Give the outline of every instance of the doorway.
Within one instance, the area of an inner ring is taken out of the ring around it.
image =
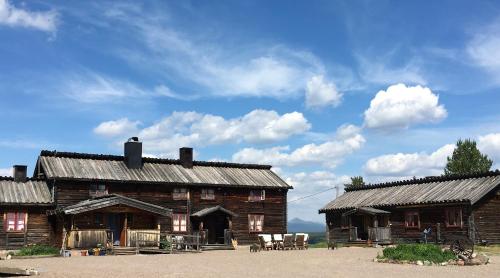
[[[225,230],[229,228],[229,224],[228,222],[227,215],[220,213],[215,213],[208,215],[203,218],[204,227],[208,232],[208,244],[224,244],[224,234]]]
[[[357,227],[357,240],[367,240],[368,238],[368,231],[367,226],[368,228],[367,221],[368,221],[367,216],[363,215],[352,215],[351,218],[351,224],[353,227]]]
[[[120,239],[122,230],[123,228],[123,214],[117,213],[108,213],[107,215],[107,219],[108,229],[112,232],[113,236],[113,245],[116,246],[121,246],[125,243],[122,243]]]

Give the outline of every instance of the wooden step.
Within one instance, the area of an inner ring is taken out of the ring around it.
[[[113,254],[116,255],[135,255],[138,253],[136,248],[134,247],[114,247],[113,250]]]
[[[207,245],[202,245],[201,247],[202,251],[206,251],[223,250],[234,250],[233,246],[232,245],[214,244],[211,244]]]

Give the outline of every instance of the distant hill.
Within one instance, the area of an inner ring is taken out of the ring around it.
[[[310,232],[308,233],[315,232],[325,232],[325,224],[316,222],[308,221],[303,220],[298,218],[292,218],[288,223],[288,232]]]

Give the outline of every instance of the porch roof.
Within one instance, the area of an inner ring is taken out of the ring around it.
[[[217,211],[220,211],[224,213],[232,216],[235,217],[238,215],[231,211],[226,209],[219,205],[217,205],[217,206],[205,208],[192,214],[191,215],[191,216],[196,217],[202,217]]]
[[[361,213],[373,215],[384,214],[390,214],[390,212],[388,211],[383,210],[369,207],[361,207],[349,211],[341,215],[346,216],[357,213]]]
[[[80,202],[76,204],[52,211],[50,212],[53,214],[57,213],[61,213],[73,215],[91,211],[107,207],[118,205],[124,205],[146,211],[156,214],[166,216],[171,216],[172,210],[164,207],[130,198],[121,195],[115,194],[110,194],[104,196],[98,197]]]

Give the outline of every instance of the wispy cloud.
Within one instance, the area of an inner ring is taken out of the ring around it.
[[[486,71],[489,72],[497,84],[500,84],[500,19],[488,25],[477,29],[466,46],[466,50],[473,63],[477,66],[482,68]]]
[[[36,29],[42,31],[54,33],[57,28],[58,13],[55,10],[38,12],[36,11],[31,11],[17,7],[12,4],[7,0],[0,0],[0,25],[4,25],[12,27],[20,27]]]
[[[0,176],[12,176],[13,173],[12,170],[13,172],[12,168],[0,168]]]
[[[395,66],[387,61],[391,59],[392,53],[381,59],[370,59],[364,56],[357,55],[359,73],[362,80],[369,83],[386,85],[398,83],[403,83],[425,85],[427,84],[427,80],[423,74],[419,64],[416,60],[412,60],[401,66]]]

